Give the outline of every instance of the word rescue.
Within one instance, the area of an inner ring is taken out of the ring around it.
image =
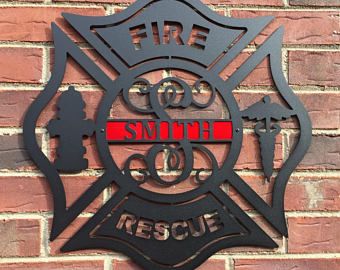
[[[232,121],[214,120],[134,120],[123,120],[119,121],[113,120],[107,121],[106,130],[106,138],[110,143],[119,142],[124,142],[128,143],[139,142],[176,142],[180,140],[187,139],[190,141],[201,142],[220,142],[231,141],[232,137]]]
[[[184,240],[190,236],[195,237],[200,237],[206,234],[216,232],[223,228],[223,223],[220,218],[219,213],[216,211],[211,213],[202,215],[198,217],[185,220],[179,220],[174,222],[156,221],[141,217],[136,217],[135,215],[124,212],[121,216],[116,226],[116,229],[125,231],[127,234],[146,239],[154,239],[160,241],[165,241],[171,238],[180,241]]]

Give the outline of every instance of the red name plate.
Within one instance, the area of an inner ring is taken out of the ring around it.
[[[231,121],[215,120],[171,120],[167,121],[161,120],[108,120],[106,127],[106,138],[108,141],[113,143],[118,142],[130,143],[141,142],[148,142],[152,143],[157,142],[177,142],[180,140],[186,139],[197,142],[212,142],[231,141],[233,132]]]

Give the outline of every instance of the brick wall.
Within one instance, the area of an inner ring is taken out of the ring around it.
[[[313,125],[313,139],[311,148],[289,181],[285,200],[289,239],[274,236],[276,232],[261,224],[279,244],[279,248],[272,250],[241,248],[220,251],[199,269],[224,270],[286,270],[290,269],[307,270],[340,270],[340,87],[340,0],[204,0],[206,4],[221,14],[239,17],[252,17],[260,15],[273,15],[277,18],[254,42],[248,49],[248,53],[279,25],[285,25],[284,47],[282,51],[284,72],[291,86],[309,111]],[[100,195],[90,207],[52,244],[48,240],[52,214],[52,204],[51,195],[46,181],[26,155],[22,140],[22,122],[25,111],[47,82],[53,62],[53,47],[51,40],[50,23],[56,21],[81,46],[85,46],[79,38],[60,17],[63,11],[88,15],[103,15],[118,12],[133,2],[129,0],[14,0],[0,2],[0,255],[0,269],[81,269],[130,270],[138,268],[121,255],[102,251],[91,251],[62,254],[57,250],[92,214],[107,198],[114,189],[110,188]],[[237,100],[243,105],[258,100],[259,93],[273,93],[270,78],[266,74],[268,63],[264,62],[247,78],[235,92]],[[87,117],[91,117],[96,109],[101,92],[91,79],[74,63],[69,63],[64,83],[72,83],[77,85],[88,105]],[[76,199],[83,190],[93,182],[93,176],[100,172],[97,155],[91,150],[92,140],[86,140],[91,168],[82,174],[63,178],[70,204]],[[251,158],[258,155],[245,145],[246,151],[239,160],[237,169],[261,195],[266,196],[270,193],[270,186],[256,180],[258,176],[258,164]],[[50,141],[45,128],[46,122],[54,116],[55,109],[51,104],[38,122],[37,138],[44,152],[52,158],[54,154],[55,141]],[[275,166],[279,166],[289,153],[296,132],[294,125],[287,123],[277,144]],[[254,215],[249,207],[231,190],[231,197]],[[113,113],[118,117],[125,113],[117,106]],[[250,134],[245,140],[250,145],[254,144],[254,136]],[[164,74],[152,74],[150,80],[156,80]],[[216,105],[215,114],[223,114]],[[145,151],[145,146],[139,146],[141,152]]]

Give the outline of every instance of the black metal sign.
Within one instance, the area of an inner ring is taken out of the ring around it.
[[[31,157],[46,177],[53,194],[54,206],[54,217],[50,240],[56,239],[75,218],[107,187],[113,184],[119,189],[62,248],[64,252],[85,249],[108,249],[126,254],[145,269],[194,269],[214,253],[224,248],[238,246],[256,246],[274,248],[278,245],[238,206],[222,188],[223,183],[228,183],[262,215],[274,229],[282,235],[288,236],[284,213],[284,191],[290,175],[306,152],[311,140],[311,125],[307,112],[287,84],[281,69],[281,42],[284,28],[278,29],[233,73],[225,81],[219,75],[274,18],[262,17],[251,19],[236,19],[219,16],[197,0],[140,0],[121,13],[103,17],[89,17],[70,14],[62,14],[66,20],[119,75],[113,80],[94,62],[56,25],[52,24],[55,48],[55,62],[52,76],[46,87],[29,108],[24,123],[24,138],[26,147]],[[57,105],[59,109],[55,119],[51,119],[47,127],[50,136],[58,138],[57,159],[51,162],[42,151],[37,142],[35,132],[38,117],[57,92],[63,80],[67,60],[70,56],[105,90],[95,119],[87,119],[84,110],[86,106],[79,91],[73,86],[62,92]],[[257,136],[264,178],[274,182],[272,203],[268,204],[239,176],[234,167],[241,151],[245,120],[254,122],[254,132]],[[240,110],[232,92],[262,60],[269,56],[271,74],[278,93],[285,105],[277,104],[267,95],[244,110]],[[70,207],[66,207],[66,197],[61,174],[77,173],[88,168],[83,141],[83,136],[94,136],[101,161],[105,171]],[[299,125],[299,134],[295,147],[279,170],[273,171],[274,152],[276,139],[281,130],[280,121],[293,118]],[[110,153],[109,145],[140,144],[149,144],[149,150],[146,154],[136,153],[129,156],[121,168]],[[151,184],[159,189],[168,189],[191,180],[194,187],[181,193],[159,192],[146,188],[145,184]],[[203,112],[215,104],[219,99],[226,112],[222,118],[208,118]],[[127,119],[112,118],[112,104],[118,99],[126,105]],[[229,151],[222,161],[218,160],[208,144],[216,144]],[[151,83],[144,75],[155,71],[165,71],[168,75],[156,83]],[[165,157],[165,172],[171,172],[176,177],[169,179],[158,167],[157,158],[161,152]],[[209,162],[210,168],[196,167],[196,153]],[[188,72],[193,77],[192,82],[174,75],[168,71]],[[144,165],[133,171],[131,164],[137,160]],[[137,101],[145,100],[145,104],[133,101],[131,93],[137,95]],[[185,111],[191,107],[191,113],[188,120]],[[180,117],[175,117],[174,111],[183,112]],[[199,97],[203,93],[209,97],[203,100]]]

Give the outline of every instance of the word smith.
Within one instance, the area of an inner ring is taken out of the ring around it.
[[[108,142],[113,143],[117,142],[132,143],[148,142],[152,143],[157,142],[176,142],[187,139],[187,140],[195,142],[222,142],[231,141],[233,132],[231,121],[217,120],[109,120],[106,125],[106,138]]]

